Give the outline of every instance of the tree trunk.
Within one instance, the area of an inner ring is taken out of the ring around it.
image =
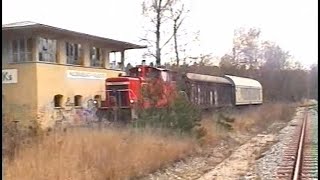
[[[161,6],[162,0],[159,0],[159,3],[157,9],[157,15],[156,32],[156,66],[162,65],[161,64],[161,57],[160,40],[160,34],[161,18]]]
[[[178,29],[177,25],[177,21],[175,19],[174,23],[174,27],[173,29],[174,33],[173,31],[174,35],[174,46],[176,57],[177,66],[179,66],[179,60],[180,62],[179,55],[178,47],[177,36],[177,29]]]

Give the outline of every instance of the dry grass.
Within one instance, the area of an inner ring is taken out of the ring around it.
[[[287,122],[291,119],[294,114],[295,110],[295,105],[290,105],[282,103],[274,103],[272,104],[264,104],[260,106],[256,107],[258,106],[253,107],[241,112],[241,114],[237,113],[231,114],[235,119],[235,122],[233,123],[233,127],[236,132],[246,132],[250,131],[254,128],[258,131],[264,130],[273,123],[276,122]]]
[[[224,138],[226,134],[226,130],[219,125],[214,118],[206,118],[201,121],[201,126],[198,130],[198,133],[200,137],[199,140],[199,144],[202,146],[210,146],[215,145],[223,136]]]
[[[4,178],[11,180],[36,180],[67,179],[71,180],[94,179],[98,180],[115,179],[130,179],[144,175],[171,163],[194,153],[198,148],[198,144],[192,137],[188,136],[183,137],[163,131],[156,131],[153,129],[119,129],[112,128],[100,130],[96,129],[78,129],[70,130],[64,133],[53,133],[46,136],[42,134],[38,137],[32,139],[37,140],[41,137],[41,141],[37,141],[33,143],[27,142],[28,146],[13,146],[9,148],[9,152],[19,152],[14,154],[14,158],[9,161],[7,155],[4,159]],[[259,107],[248,108],[244,111],[232,111],[224,114],[229,117],[234,117],[235,121],[232,123],[233,131],[241,133],[251,131],[253,128],[263,130],[276,121],[285,122],[292,118],[294,111],[294,106],[278,103],[276,104],[265,104]],[[217,116],[204,118],[201,123],[201,127],[196,130],[200,144],[203,147],[215,145],[221,138],[226,137],[228,130],[224,128],[221,124],[217,123]],[[5,135],[6,143],[18,144],[19,136],[9,130]]]
[[[30,180],[71,179],[77,180],[88,179],[104,180],[107,179],[125,179],[142,175],[157,169],[164,165],[181,158],[193,152],[196,143],[189,138],[184,138],[176,136],[171,136],[164,137],[157,133],[152,133],[151,131],[135,132],[128,130],[111,129],[94,131],[86,129],[75,130],[61,134],[53,134],[44,138],[42,142],[20,151],[12,162],[6,162],[4,173],[4,179],[15,180],[19,179]]]

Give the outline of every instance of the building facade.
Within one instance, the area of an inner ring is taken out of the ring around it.
[[[20,124],[27,124],[35,120],[43,127],[48,127],[52,126],[58,122],[67,123],[81,123],[84,121],[93,120],[97,106],[94,102],[98,102],[104,99],[105,83],[105,78],[118,76],[123,71],[111,68],[109,61],[110,54],[117,52],[121,52],[121,64],[124,64],[124,55],[125,50],[132,49],[145,48],[145,47],[130,43],[99,37],[82,33],[67,30],[33,22],[22,22],[2,25],[2,100],[4,112],[13,120],[20,122]]]

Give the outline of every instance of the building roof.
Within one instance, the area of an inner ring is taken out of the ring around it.
[[[117,40],[101,37],[83,33],[69,30],[51,26],[34,22],[28,21],[22,21],[24,22],[19,22],[7,24],[2,25],[2,31],[18,29],[31,28],[38,29],[42,29],[51,30],[57,32],[72,34],[74,34],[85,37],[89,39],[103,41],[104,43],[108,43],[113,45],[121,47],[124,50],[130,49],[134,49],[147,48],[147,46],[139,45],[127,42]]]
[[[253,87],[256,88],[262,88],[262,86],[258,81],[253,79],[240,77],[228,75],[224,75],[231,80],[236,87],[239,86]]]
[[[217,83],[230,84],[232,83],[228,80],[222,77],[207,75],[198,74],[194,73],[187,73],[186,76],[189,79],[195,81],[197,81],[212,82]]]

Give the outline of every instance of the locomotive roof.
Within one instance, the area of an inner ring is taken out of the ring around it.
[[[198,81],[211,82],[220,83],[229,84],[233,84],[227,79],[222,77],[207,75],[198,74],[194,73],[186,73],[187,78],[194,81]]]
[[[256,80],[248,78],[234,76],[228,75],[224,75],[232,81],[235,86],[244,86],[249,87],[262,88],[262,85]]]

